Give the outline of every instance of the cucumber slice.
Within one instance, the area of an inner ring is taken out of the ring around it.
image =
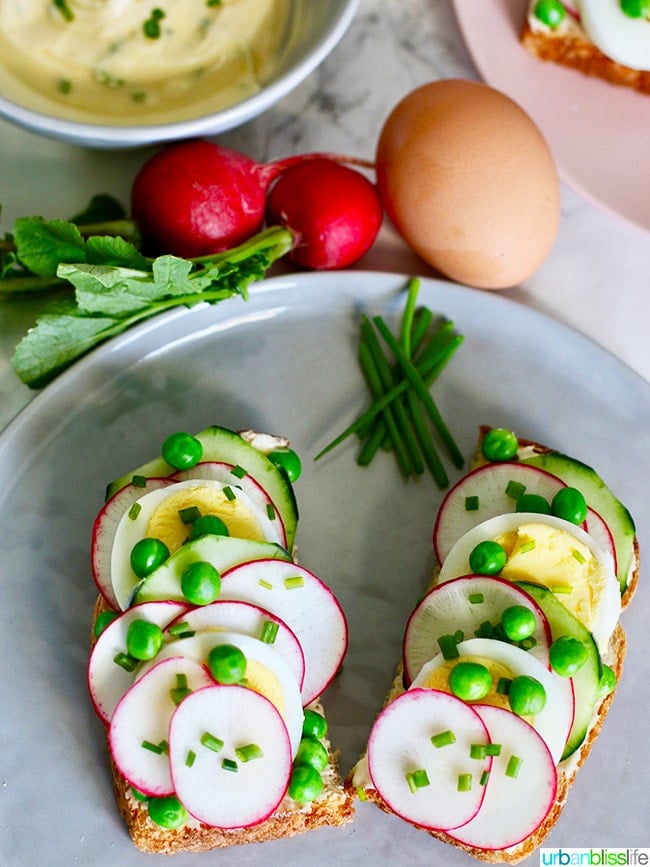
[[[294,542],[298,519],[298,509],[292,485],[284,472],[280,469],[263,453],[254,447],[235,431],[214,425],[196,434],[203,447],[202,461],[219,462],[243,469],[265,490],[282,519],[287,537],[287,546],[290,550]],[[109,498],[126,485],[131,483],[134,476],[153,477],[164,477],[178,472],[159,456],[110,483],[107,488],[106,497]]]
[[[629,578],[633,560],[636,529],[634,522],[628,510],[615,496],[596,472],[588,465],[558,452],[550,452],[523,459],[525,463],[541,468],[557,476],[567,484],[580,490],[583,494],[588,504],[598,513],[608,526],[613,538],[616,552],[617,576],[622,593],[626,589]]]
[[[278,544],[224,536],[208,535],[186,543],[171,556],[157,569],[132,588],[113,588],[122,605],[126,591],[128,606],[142,602],[167,599],[177,601],[186,601],[181,588],[182,575],[187,566],[198,561],[210,562],[220,573],[245,562],[261,559],[277,559],[291,561],[291,555]]]
[[[519,586],[535,599],[547,618],[553,640],[563,635],[571,635],[578,639],[587,647],[588,655],[587,660],[580,669],[571,679],[573,681],[575,706],[573,722],[562,757],[564,760],[580,747],[586,736],[600,693],[600,682],[602,671],[602,665],[599,651],[592,635],[568,610],[547,587],[527,582],[516,582]]]

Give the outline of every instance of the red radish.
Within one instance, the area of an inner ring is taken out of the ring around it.
[[[132,214],[141,232],[145,246],[152,252],[164,252],[190,258],[216,253],[242,243],[261,229],[264,221],[267,192],[272,181],[295,164],[325,157],[332,162],[349,163],[370,166],[366,161],[333,154],[304,154],[260,165],[246,155],[205,140],[191,140],[166,146],[145,163],[135,178],[131,193]]]
[[[286,257],[295,263],[311,269],[333,269],[346,267],[357,261],[373,244],[381,225],[383,214],[382,204],[375,186],[358,171],[327,159],[312,159],[291,167],[276,181],[269,194],[267,206],[267,223],[287,225],[297,236],[296,244]]]

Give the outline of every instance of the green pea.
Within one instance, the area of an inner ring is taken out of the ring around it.
[[[115,619],[117,618],[118,614],[112,611],[103,611],[96,618],[93,628],[93,636],[96,640],[108,625]]]
[[[320,773],[314,768],[308,765],[296,765],[292,772],[288,790],[290,797],[299,803],[306,803],[315,800],[321,793],[323,789],[323,782]]]
[[[188,813],[177,797],[172,795],[163,797],[154,797],[149,800],[149,814],[152,821],[164,828],[169,829],[175,829],[185,824],[188,818]]]
[[[557,28],[564,18],[566,14],[566,10],[560,0],[538,0],[534,8],[534,14],[536,18],[548,26],[552,29]]]
[[[300,477],[302,470],[301,462],[297,453],[291,449],[284,448],[273,451],[268,454],[268,458],[286,474],[290,482],[294,482]]]
[[[489,461],[506,461],[510,460],[516,456],[518,448],[518,441],[516,436],[513,432],[503,428],[494,428],[487,432],[483,438],[481,446],[482,453],[484,458]]]
[[[529,637],[534,633],[536,626],[536,619],[531,609],[523,605],[514,605],[507,608],[502,612],[501,619],[501,624],[506,635],[509,640],[515,642],[521,641]]]
[[[519,716],[534,716],[542,711],[546,703],[546,693],[544,687],[540,681],[530,675],[518,675],[511,680],[508,691],[508,697],[512,711]]]
[[[318,739],[311,737],[303,737],[300,742],[294,760],[295,765],[307,765],[313,768],[319,772],[323,771],[327,765],[329,760],[327,749]]]
[[[534,493],[524,493],[517,498],[516,505],[516,512],[530,512],[542,514],[551,514],[551,507],[547,500],[542,496]]]
[[[186,432],[179,432],[171,435],[164,440],[162,447],[162,455],[165,461],[171,466],[178,470],[185,470],[195,466],[201,459],[203,452],[203,447],[201,442],[197,438]]]
[[[487,667],[479,663],[467,661],[460,661],[450,670],[448,681],[452,693],[462,700],[467,701],[478,701],[488,694],[492,686],[492,676]]]
[[[620,5],[623,12],[628,16],[634,18],[642,18],[650,16],[650,0],[620,0]]]
[[[304,711],[304,716],[302,732],[303,736],[309,737],[322,738],[327,734],[328,728],[327,721],[323,715],[312,709],[308,709]]]
[[[208,655],[208,664],[211,674],[217,682],[224,684],[237,684],[245,677],[246,669],[246,658],[241,649],[233,645],[221,644],[211,649]]]
[[[507,555],[505,549],[497,542],[490,540],[484,540],[476,545],[469,555],[469,565],[472,572],[478,575],[497,575],[504,567],[507,560]]]
[[[572,487],[565,487],[556,493],[551,502],[551,511],[553,515],[578,525],[584,522],[587,516],[587,506],[584,495],[578,490]]]
[[[586,661],[588,654],[587,649],[583,642],[573,636],[567,635],[563,635],[554,640],[549,649],[549,659],[551,666],[555,672],[562,676],[569,677],[573,676],[582,666]]]
[[[181,578],[181,587],[183,594],[188,601],[194,605],[205,605],[214,601],[219,595],[221,584],[220,574],[211,563],[204,561],[197,561],[189,565],[183,572]]]
[[[136,659],[145,660],[153,659],[157,654],[161,648],[163,643],[163,633],[161,628],[156,624],[143,619],[136,619],[129,624],[126,637],[126,645],[127,653]]]
[[[599,683],[599,695],[601,699],[613,692],[616,686],[617,680],[615,672],[610,666],[603,664],[602,671]]]
[[[166,561],[170,555],[170,551],[164,542],[155,538],[145,537],[137,542],[132,549],[130,556],[130,564],[133,571],[138,578],[145,578]]]
[[[214,515],[202,515],[192,522],[189,535],[191,540],[207,535],[229,536],[229,532],[228,527],[222,519]]]

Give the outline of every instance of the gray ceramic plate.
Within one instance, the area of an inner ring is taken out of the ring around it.
[[[89,568],[90,530],[107,482],[153,456],[167,433],[216,423],[233,428],[250,427],[288,435],[303,458],[304,474],[296,486],[301,512],[300,560],[333,586],[350,620],[350,648],[344,671],[326,696],[333,739],[340,748],[342,769],[346,773],[361,750],[399,658],[402,627],[432,568],[431,529],[441,494],[429,477],[405,485],[388,455],[381,454],[369,469],[356,467],[352,442],[315,464],[312,456],[366,406],[365,389],[355,361],[360,312],[380,312],[394,323],[402,310],[403,275],[346,272],[278,277],[257,286],[249,300],[169,313],[96,350],[39,394],[0,436],[0,609],[2,709],[0,716],[0,861],[4,864],[168,864],[134,850],[114,805],[100,727],[87,698],[85,679],[90,614],[95,596]],[[512,427],[521,435],[550,444],[595,466],[635,516],[643,548],[650,530],[647,459],[650,449],[650,387],[640,377],[577,333],[503,297],[424,279],[420,301],[452,319],[467,339],[435,387],[438,403],[466,455],[471,455],[479,423]],[[640,813],[647,798],[647,708],[642,707],[650,670],[644,639],[648,593],[643,581],[631,608],[624,614],[630,645],[624,680],[606,726],[547,845],[567,847],[642,846],[646,842]],[[280,857],[285,865],[390,863],[463,865],[471,859],[369,805],[360,805],[355,823],[341,830],[323,830],[282,842],[174,858],[174,865],[267,863]]]

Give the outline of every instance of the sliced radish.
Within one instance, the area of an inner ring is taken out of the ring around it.
[[[301,738],[304,715],[299,685],[283,656],[270,645],[258,639],[241,633],[226,631],[203,631],[187,637],[179,637],[164,646],[153,663],[144,663],[135,678],[140,679],[164,659],[181,656],[206,666],[210,651],[218,645],[227,644],[234,645],[241,649],[247,660],[246,681],[250,688],[266,696],[277,708],[283,718],[289,734],[293,753],[297,750]]]
[[[404,693],[385,707],[376,720],[370,733],[367,751],[369,772],[373,785],[391,810],[411,823],[430,830],[455,828],[468,822],[479,811],[484,795],[484,788],[477,783],[482,774],[490,770],[491,756],[478,759],[470,757],[470,746],[489,744],[488,731],[480,716],[468,705],[448,693],[435,690],[414,688]],[[470,774],[474,783],[468,791],[459,791],[459,777],[463,774]],[[432,737],[443,737],[447,732],[452,742],[439,746],[434,745]],[[423,785],[417,786],[418,772]]]
[[[476,816],[463,826],[447,832],[455,839],[467,845],[485,850],[502,850],[516,845],[535,833],[554,805],[557,792],[557,771],[552,757],[545,743],[536,730],[523,719],[504,709],[483,705],[475,705],[474,710],[480,715],[488,729],[491,742],[502,745],[499,755],[494,757],[482,805]],[[512,776],[516,765],[519,770]]]
[[[191,479],[213,479],[235,488],[241,489],[267,516],[275,527],[278,535],[279,542],[283,547],[287,547],[287,537],[282,519],[267,491],[251,476],[233,465],[221,462],[202,462],[189,469],[175,474],[174,479],[180,481]]]
[[[279,713],[267,699],[251,690],[235,685],[216,685],[195,692],[181,703],[171,719],[169,735],[171,773],[176,794],[189,812],[199,821],[209,825],[229,829],[246,827],[260,823],[273,814],[285,795],[290,778],[292,757],[287,730]],[[205,745],[205,733],[217,740],[211,741],[212,749]]]
[[[438,688],[436,671],[453,666],[456,662],[466,658],[483,663],[489,668],[490,660],[509,671],[508,676],[528,675],[541,682],[546,694],[545,707],[530,722],[545,740],[556,764],[561,759],[574,716],[573,690],[565,688],[568,681],[551,671],[542,663],[526,651],[505,642],[493,639],[475,638],[457,644],[459,659],[446,660],[441,653],[424,666],[413,682],[413,687],[431,687]],[[497,693],[497,680],[494,679],[492,693],[481,701],[486,704],[499,703],[508,700]]]
[[[562,600],[568,609],[591,630],[601,651],[605,652],[621,611],[620,588],[611,555],[602,549],[585,530],[565,520],[549,515],[523,512],[500,515],[482,522],[467,532],[455,543],[445,559],[439,574],[438,583],[469,573],[469,555],[479,542],[509,537],[511,548],[515,543],[515,537],[520,527],[531,530],[540,525],[549,538],[542,557],[535,547],[518,557],[519,569],[511,568],[511,555],[501,575],[509,580],[534,582],[553,588],[554,584],[571,585],[571,591],[563,593]],[[583,546],[585,560],[573,556],[577,546]],[[576,575],[574,588],[569,576]],[[567,572],[570,565],[572,573]]]
[[[542,496],[550,503],[555,494],[566,485],[561,479],[537,467],[515,462],[502,462],[483,465],[464,476],[449,490],[442,502],[434,525],[433,538],[434,551],[439,564],[442,564],[455,542],[465,533],[478,524],[490,518],[516,510],[516,496],[509,489],[509,485],[513,485],[519,493],[525,492]]]
[[[260,605],[283,619],[296,635],[302,647],[305,659],[305,678],[302,691],[303,704],[307,705],[323,692],[337,673],[347,650],[348,636],[345,616],[334,594],[320,579],[303,567],[278,560],[261,560],[240,565],[222,574],[221,599],[240,599]]]
[[[204,561],[213,565],[220,573],[241,563],[257,559],[267,559],[278,558],[292,561],[291,555],[284,548],[274,543],[244,539],[228,536],[208,535],[188,542],[173,554],[147,577],[138,582],[134,575],[124,572],[114,575],[116,596],[123,607],[140,602],[161,599],[185,600],[182,588],[182,575],[187,566],[198,561]]]
[[[618,568],[616,551],[613,536],[609,527],[600,514],[589,506],[587,512],[586,529],[589,535],[593,538],[603,551],[607,552],[611,557],[614,571],[617,575]]]
[[[143,481],[143,485],[128,484],[111,497],[104,505],[95,519],[92,530],[91,547],[91,565],[93,578],[100,593],[113,608],[117,609],[121,607],[114,591],[111,575],[111,554],[116,530],[118,525],[133,503],[149,492],[168,486],[172,482],[166,478],[149,478]]]
[[[126,639],[129,624],[135,620],[142,619],[155,623],[163,629],[189,608],[186,604],[176,602],[161,601],[135,606],[120,615],[107,626],[100,635],[91,652],[88,665],[88,686],[92,702],[97,713],[104,722],[109,722],[118,701],[135,680],[135,670],[128,670],[116,661],[120,654],[127,654]]]
[[[165,659],[157,663],[133,684],[118,703],[112,717],[109,732],[109,745],[114,762],[122,775],[137,789],[147,795],[156,796],[170,795],[175,791],[171,779],[168,753],[168,732],[170,720],[177,706],[173,698],[174,692],[182,682],[192,691],[215,683],[205,667],[196,661],[178,656]]]
[[[283,656],[301,688],[303,684],[305,671],[304,655],[300,643],[294,633],[283,620],[260,606],[238,600],[219,600],[211,604],[186,611],[168,625],[168,634],[223,630],[247,634],[268,643]]]
[[[404,633],[403,646],[404,675],[408,684],[412,681],[425,663],[440,653],[439,637],[461,630],[464,638],[473,638],[477,629],[488,621],[495,627],[500,623],[502,613],[506,608],[516,605],[526,607],[533,613],[536,625],[531,637],[535,642],[528,652],[547,664],[551,632],[546,617],[537,603],[529,594],[509,582],[499,578],[483,576],[464,576],[438,585],[425,596],[411,614]]]

